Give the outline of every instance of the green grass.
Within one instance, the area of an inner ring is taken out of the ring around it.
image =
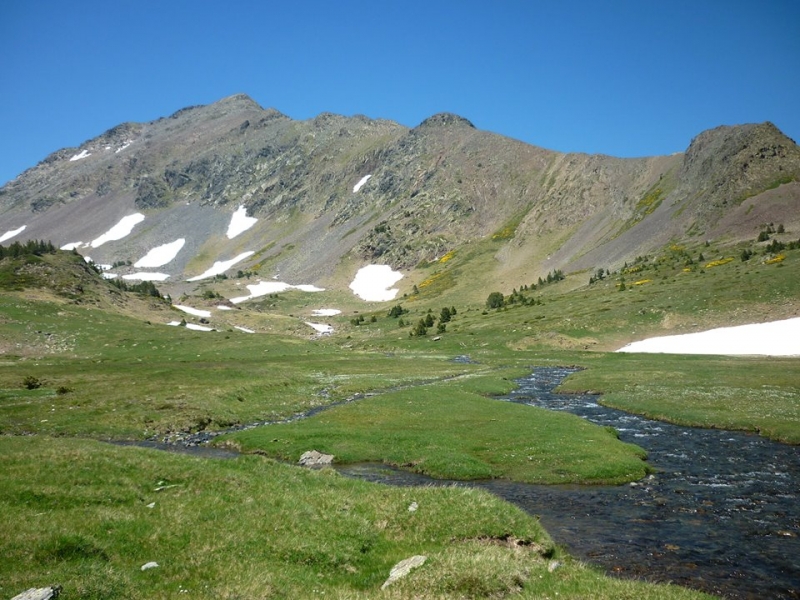
[[[221,443],[233,443],[246,451],[258,451],[283,460],[296,462],[304,451],[312,449],[335,455],[338,463],[378,461],[440,478],[459,479],[503,478],[536,483],[618,483],[640,479],[649,472],[644,452],[638,447],[620,442],[615,434],[575,416],[486,398],[464,389],[468,384],[448,382],[386,394],[329,410],[303,421],[258,429],[225,436]]]
[[[603,392],[600,403],[653,418],[680,424],[757,432],[772,439],[793,444],[800,444],[800,361],[793,359],[767,358],[735,358],[662,355],[655,361],[652,356],[634,355],[608,355],[602,365],[574,374],[561,388],[567,392],[590,389]]]
[[[285,417],[360,395],[364,397],[309,418],[232,437],[242,447],[294,463],[309,448],[333,453],[339,462],[380,461],[439,477],[469,479],[493,477],[542,482],[620,482],[639,478],[648,471],[640,450],[577,418],[495,400],[538,365],[578,365],[586,368],[565,381],[564,390],[600,390],[604,403],[678,423],[749,430],[790,443],[800,443],[799,360],[618,354],[605,353],[635,339],[795,315],[800,294],[800,250],[788,251],[781,265],[766,265],[760,252],[747,263],[736,260],[708,269],[703,266],[724,256],[738,256],[741,248],[712,245],[665,251],[633,274],[615,274],[590,286],[572,277],[527,294],[542,304],[484,311],[484,301],[493,286],[473,291],[475,266],[490,271],[492,240],[487,240],[436,266],[449,285],[432,285],[414,301],[398,299],[410,312],[402,317],[409,325],[445,306],[459,309],[442,336],[413,338],[386,314],[393,303],[365,306],[344,294],[326,293],[313,301],[341,305],[346,314],[326,319],[337,329],[331,338],[311,340],[302,322],[310,301],[299,293],[242,305],[241,324],[259,323],[272,332],[251,335],[231,330],[203,333],[162,325],[181,313],[133,302],[127,293],[104,291],[99,283],[58,299],[41,290],[12,291],[18,282],[8,270],[0,304],[0,531],[0,594],[9,597],[34,585],[63,584],[66,598],[168,598],[187,593],[202,597],[308,597],[314,590],[334,598],[403,597],[435,598],[470,597],[676,598],[702,597],[682,589],[607,579],[556,551],[535,520],[484,493],[460,489],[392,489],[339,477],[330,471],[308,472],[258,456],[213,461],[103,444],[86,439],[134,439]],[[430,556],[426,565],[386,592],[377,591],[394,563],[415,553]],[[50,269],[73,291],[72,271]],[[551,553],[566,565],[551,573],[547,568]],[[368,318],[357,328],[349,323],[356,309]],[[25,389],[26,376],[44,382],[39,389]],[[163,565],[142,573],[138,567],[153,559]],[[410,501],[419,502],[420,512],[408,513]],[[473,364],[452,361],[467,354]],[[513,538],[532,543],[515,547]]]
[[[239,598],[377,598],[514,597],[619,598],[703,598],[707,596],[676,587],[615,580],[571,560],[555,547],[536,519],[483,491],[463,488],[391,488],[341,477],[331,470],[309,471],[246,455],[234,460],[210,460],[130,447],[116,447],[98,442],[41,437],[0,437],[3,466],[0,474],[0,546],[0,596],[11,597],[32,586],[63,585],[62,598],[96,598],[155,599],[188,597]],[[424,565],[384,592],[379,589],[394,564],[417,553],[429,557]],[[142,572],[141,566],[153,560],[160,566]],[[562,565],[552,572],[547,568],[553,559]],[[413,513],[407,509],[413,501],[420,507]]]

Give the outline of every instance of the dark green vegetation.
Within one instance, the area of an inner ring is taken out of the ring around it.
[[[481,492],[459,489],[391,489],[338,477],[333,471],[307,472],[291,465],[308,449],[333,453],[337,462],[378,461],[439,477],[466,479],[497,477],[524,481],[592,483],[634,481],[649,472],[640,449],[618,441],[612,432],[572,417],[496,400],[535,365],[578,365],[586,368],[567,379],[564,389],[604,392],[599,401],[676,422],[750,430],[791,443],[800,443],[800,361],[791,359],[627,355],[605,352],[635,338],[794,315],[800,293],[800,251],[788,245],[776,256],[755,236],[748,244],[673,246],[618,269],[568,275],[545,285],[521,280],[492,307],[486,305],[487,288],[469,292],[464,274],[491,259],[491,240],[423,269],[417,293],[364,312],[364,304],[330,291],[314,298],[318,304],[335,303],[351,309],[331,319],[335,335],[315,339],[300,325],[309,297],[293,292],[255,302],[230,316],[215,312],[213,333],[163,325],[184,316],[156,297],[112,286],[70,252],[2,258],[0,272],[6,273],[0,293],[0,448],[5,464],[0,474],[1,594],[9,597],[31,586],[61,583],[65,598],[171,598],[184,593],[217,597],[304,597],[323,592],[330,597],[520,597],[675,598],[702,597],[679,588],[616,581],[575,563],[555,548],[535,519]],[[229,461],[200,459],[98,442],[107,439],[173,438],[189,431],[224,429],[232,424],[288,419],[307,410],[340,403],[313,416],[220,438],[257,454]],[[428,563],[385,592],[378,591],[393,564],[416,553],[428,555]],[[429,319],[447,327],[436,335],[408,335],[416,323]],[[246,318],[272,331],[249,336],[231,327]],[[203,307],[219,298],[200,290],[185,303]],[[453,284],[434,294],[434,282],[449,279]],[[160,563],[157,569],[139,570],[149,560]],[[746,248],[754,254],[745,262],[738,258]],[[550,573],[552,559],[564,564]]]

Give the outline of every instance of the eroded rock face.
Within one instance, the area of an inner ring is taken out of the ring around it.
[[[307,467],[319,467],[331,465],[334,459],[333,455],[321,453],[315,450],[311,450],[302,454],[299,460],[299,465]]]

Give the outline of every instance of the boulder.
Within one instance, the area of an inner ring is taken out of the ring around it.
[[[311,450],[302,454],[299,460],[299,464],[302,466],[311,467],[318,467],[331,465],[335,456],[321,453],[315,450]]]
[[[31,588],[12,598],[12,600],[50,600],[58,597],[62,588],[59,584],[54,586],[50,586],[43,588]]]
[[[407,575],[412,570],[423,565],[427,559],[427,557],[422,555],[416,555],[403,560],[398,563],[391,569],[389,577],[380,588],[384,589],[397,580]]]

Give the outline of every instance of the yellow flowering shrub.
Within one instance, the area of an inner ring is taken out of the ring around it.
[[[723,265],[729,263],[735,259],[732,257],[728,257],[710,262],[705,265],[705,268],[711,268]]]

